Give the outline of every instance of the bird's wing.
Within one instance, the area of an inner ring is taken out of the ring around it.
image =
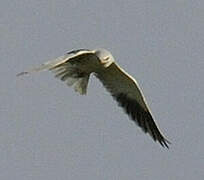
[[[38,72],[46,70],[49,70],[55,73],[55,77],[56,77],[66,82],[68,86],[74,86],[75,91],[79,92],[81,94],[86,94],[87,87],[90,74],[91,73],[89,65],[91,64],[90,60],[96,58],[96,57],[92,51],[84,49],[78,49],[80,50],[75,50],[68,53],[55,59],[42,64],[38,67],[33,68],[27,71],[17,74],[17,76],[20,76],[25,74],[29,74],[34,72]]]
[[[118,103],[126,112],[130,117],[145,133],[149,133],[155,141],[158,141],[162,146],[166,146],[168,149],[168,145],[169,141],[165,139],[165,138],[161,133],[154,121],[150,111],[147,105],[143,95],[135,79],[128,74],[115,63],[112,63],[109,67],[101,71],[100,73],[96,74],[96,75],[113,97]]]
[[[38,72],[46,70],[50,70],[54,68],[64,64],[65,63],[69,61],[70,62],[72,60],[77,60],[74,58],[77,58],[81,56],[81,55],[84,56],[82,55],[92,54],[92,51],[84,49],[80,49],[78,50],[74,50],[65,54],[65,55],[58,57],[57,58],[46,62],[37,67],[32,68],[26,71],[22,72],[16,75],[19,76],[26,74],[29,74],[34,72]]]

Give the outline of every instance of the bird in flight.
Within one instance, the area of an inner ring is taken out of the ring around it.
[[[27,71],[19,73],[17,76],[45,70],[51,71],[55,73],[55,77],[63,81],[69,86],[73,86],[76,92],[80,93],[81,95],[85,95],[87,91],[87,87],[90,75],[93,74],[99,79],[112,96],[124,110],[129,116],[144,132],[149,134],[153,139],[154,141],[158,141],[164,148],[164,146],[168,148],[170,143],[162,134],[157,126],[155,122],[141,90],[136,80],[132,77],[119,66],[115,61],[113,57],[110,52],[104,49],[97,49],[93,50],[83,49],[78,49],[67,53],[51,61],[46,62],[38,67],[33,68]]]

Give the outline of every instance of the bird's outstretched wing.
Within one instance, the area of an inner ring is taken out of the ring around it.
[[[154,121],[150,111],[147,105],[144,97],[135,79],[129,75],[115,63],[113,63],[106,69],[105,69],[99,73],[96,74],[96,75],[118,103],[126,112],[130,117],[145,133],[149,133],[155,141],[158,141],[162,146],[166,146],[168,149],[168,144],[170,143],[161,133]]]
[[[92,51],[85,49],[78,49],[80,50],[75,50],[68,53],[55,59],[42,64],[38,67],[33,68],[27,71],[17,74],[17,76],[20,76],[25,74],[29,74],[35,72],[43,71],[45,70],[49,70],[55,73],[55,77],[59,78],[60,80],[65,81],[68,86],[72,86],[73,84],[75,91],[76,91],[83,95],[84,94],[86,94],[89,77],[92,70],[90,67],[91,63],[91,59],[92,60],[96,59],[96,57]]]

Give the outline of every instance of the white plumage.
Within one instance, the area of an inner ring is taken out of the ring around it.
[[[154,121],[150,111],[143,95],[135,79],[132,77],[116,64],[113,57],[110,52],[104,49],[89,50],[87,49],[79,49],[67,53],[63,56],[61,56],[51,61],[47,62],[36,68],[31,69],[25,72],[19,73],[18,76],[21,75],[45,70],[49,70],[55,73],[55,76],[63,81],[65,81],[68,86],[74,86],[75,91],[83,95],[87,93],[87,87],[90,75],[92,73],[100,80],[113,97],[118,103],[138,126],[140,126],[145,133],[149,133],[155,141],[158,141],[162,146],[166,146],[168,148],[169,141],[163,136]]]

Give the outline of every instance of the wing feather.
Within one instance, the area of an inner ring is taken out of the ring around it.
[[[96,75],[118,103],[138,126],[142,128],[142,129],[145,133],[149,133],[154,140],[154,141],[158,141],[162,146],[166,146],[168,149],[168,144],[170,143],[161,133],[153,119],[153,118],[142,93],[135,79],[133,78],[123,70],[115,63],[112,63],[112,65],[98,73]]]
[[[69,52],[64,55],[52,60],[46,62],[37,67],[32,68],[27,71],[22,72],[16,75],[19,76],[26,74],[29,74],[34,72],[38,72],[46,70],[51,70],[60,68],[61,69],[63,68],[63,64],[68,62],[73,63],[73,61],[81,60],[80,56],[86,56],[88,54],[93,54],[93,51],[92,51],[85,49],[81,49],[77,50],[74,50],[70,52]]]
[[[89,77],[93,69],[92,66],[92,60],[94,61],[96,58],[94,52],[86,49],[78,49],[80,50],[75,50],[68,53],[53,60],[47,62],[43,64],[38,67],[35,67],[27,71],[17,74],[17,76],[20,76],[25,74],[29,74],[34,72],[38,72],[46,70],[49,70],[55,73],[55,77],[63,81],[65,81],[68,86],[74,86],[75,91],[79,92],[81,94],[86,94]]]

